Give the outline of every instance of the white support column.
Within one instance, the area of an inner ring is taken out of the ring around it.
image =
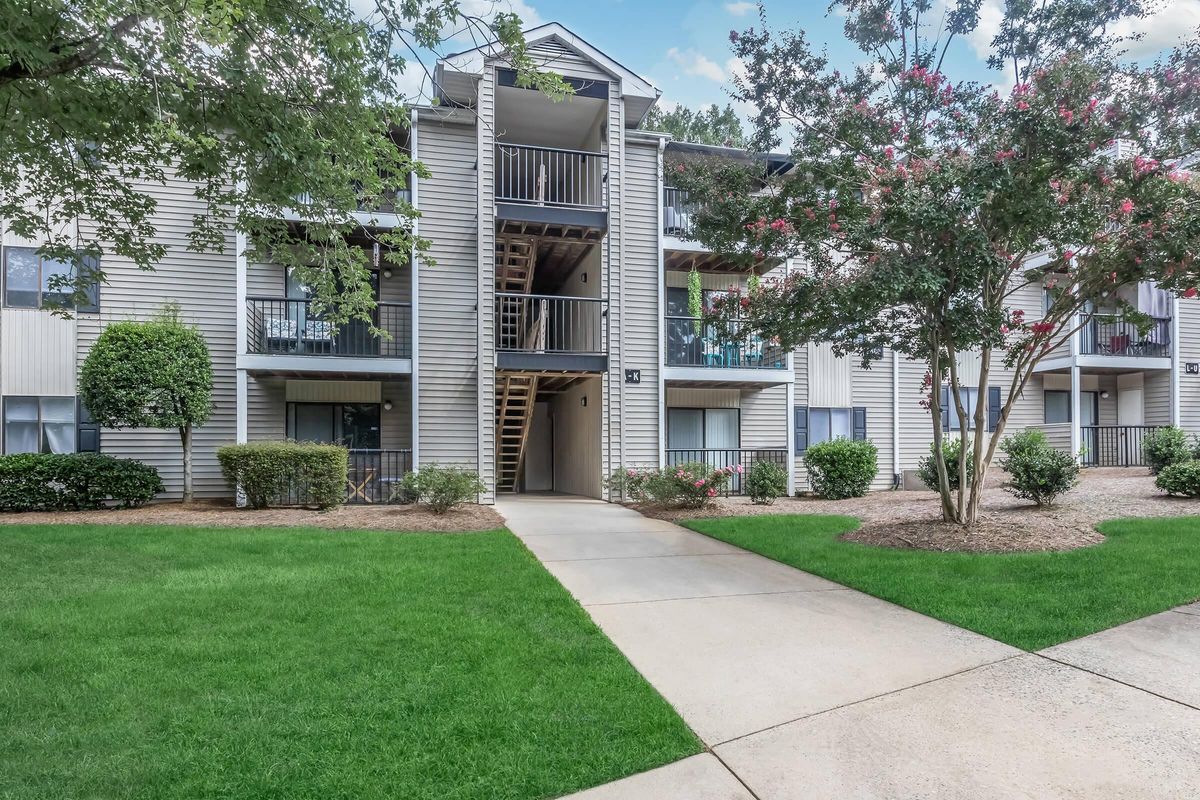
[[[794,381],[786,384],[786,407],[785,411],[787,439],[787,462],[785,466],[787,477],[787,491],[789,496],[794,496],[796,491],[795,470],[795,386]],[[791,369],[791,363],[787,366]]]
[[[1173,295],[1171,302],[1170,339],[1171,356],[1170,395],[1170,424],[1177,427],[1181,426],[1180,363],[1179,298]]]
[[[411,250],[409,267],[411,283],[410,287],[411,363],[410,389],[411,455],[412,470],[418,470],[420,461],[420,418],[419,385],[420,381],[419,290],[419,261],[415,244]],[[410,155],[414,160],[418,159],[418,111],[414,107],[411,111],[410,124]],[[413,172],[409,175],[410,201],[414,208],[419,208],[417,173]],[[412,234],[415,240],[419,235],[419,216],[412,221]]]
[[[235,236],[235,313],[236,323],[235,346],[235,359],[245,354],[247,349],[247,274],[248,270],[246,249],[247,241],[244,233],[238,231]],[[235,389],[236,407],[236,420],[235,439],[236,443],[245,443],[248,439],[248,377],[246,370],[237,368]]]
[[[893,347],[892,352],[892,436],[893,468],[894,480],[900,480],[901,471],[900,432],[901,428],[900,421],[900,355]]]
[[[1081,445],[1080,409],[1081,389],[1081,368],[1074,364],[1071,368],[1071,391],[1070,395],[1071,411],[1071,453],[1078,461]]]
[[[660,468],[666,467],[666,431],[667,423],[665,373],[666,360],[665,353],[665,282],[663,221],[664,187],[663,174],[666,139],[659,139],[657,160],[657,251],[658,257],[656,290],[657,294],[657,315],[658,391],[658,464]]]

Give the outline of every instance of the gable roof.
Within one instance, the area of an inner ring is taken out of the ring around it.
[[[526,44],[532,47],[551,39],[556,40],[620,82],[623,96],[642,99],[650,104],[657,100],[661,93],[652,83],[607,55],[557,22],[551,22],[525,31]],[[496,43],[489,43],[476,48],[447,56],[438,61],[437,70],[439,84],[446,71],[475,75],[481,74],[487,59],[501,56],[504,50]]]

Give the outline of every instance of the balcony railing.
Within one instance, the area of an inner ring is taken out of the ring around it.
[[[497,293],[495,297],[495,344],[497,351],[540,353],[604,354],[607,350],[607,300],[591,298],[510,293]]]
[[[665,318],[666,360],[667,366],[681,366],[723,368],[783,369],[787,367],[786,353],[780,346],[773,344],[749,331],[746,323],[734,322],[730,338],[721,338],[714,326],[705,325],[696,318],[688,316],[669,316]]]
[[[312,311],[312,301],[266,297],[247,298],[247,353],[264,354],[388,358],[411,358],[411,306],[407,303],[378,302],[372,314],[373,326],[389,334],[389,339],[372,334],[372,325],[363,320],[353,319],[337,327]]]
[[[1171,318],[1153,317],[1151,327],[1143,334],[1135,324],[1118,315],[1093,313],[1084,315],[1081,320],[1080,337],[1080,352],[1085,355],[1127,356],[1140,357],[1169,357],[1171,344]]]
[[[353,449],[349,452],[346,493],[346,503],[351,504],[373,504],[402,502],[396,491],[405,474],[412,471],[412,451],[408,449],[396,450],[377,450]],[[302,479],[283,489],[272,503],[279,506],[302,506],[313,505],[308,484]]]
[[[607,155],[603,153],[538,147],[517,144],[497,143],[495,147],[495,198],[500,202],[588,209],[606,209],[608,205],[607,178]]]
[[[682,239],[691,239],[694,232],[694,214],[701,209],[698,205],[689,201],[687,191],[672,187],[663,187],[663,230],[664,234]]]
[[[1146,466],[1143,446],[1146,435],[1161,426],[1133,425],[1116,425],[1114,426],[1081,426],[1082,463],[1086,466],[1106,466],[1123,467]]]
[[[665,454],[667,466],[676,466],[691,462],[702,463],[713,469],[742,466],[743,472],[733,474],[723,494],[727,496],[735,496],[744,494],[745,477],[756,463],[763,461],[775,463],[787,470],[787,448],[685,449],[668,449]]]

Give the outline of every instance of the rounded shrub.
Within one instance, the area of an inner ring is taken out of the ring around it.
[[[1185,432],[1177,426],[1167,426],[1147,432],[1143,441],[1143,454],[1151,473],[1156,475],[1167,466],[1192,460],[1192,451],[1189,446]]]
[[[815,495],[827,499],[841,499],[866,495],[878,471],[877,458],[877,447],[868,440],[854,440],[838,438],[810,446],[803,455],[808,474],[809,483]]]
[[[610,490],[619,493],[621,497],[636,502],[646,502],[661,506],[697,509],[711,505],[717,497],[724,493],[733,475],[743,473],[741,465],[716,467],[700,462],[687,462],[681,464],[658,468],[637,469],[625,468],[616,471],[607,479]]]
[[[1200,461],[1187,461],[1168,465],[1162,468],[1155,479],[1155,483],[1158,488],[1170,495],[1186,497],[1200,497]]]
[[[947,476],[950,491],[959,491],[959,471],[958,464],[961,442],[959,438],[944,438],[943,443],[943,455],[947,468]],[[935,449],[931,443],[929,454],[918,461],[917,474],[921,481],[931,490],[938,491],[938,481]],[[974,465],[968,454],[966,469],[968,483],[973,477]]]
[[[475,472],[455,467],[430,465],[406,474],[399,485],[393,490],[392,502],[409,503],[418,502],[428,507],[434,513],[443,514],[457,506],[473,500],[486,489]]]
[[[744,479],[744,486],[745,492],[754,504],[772,504],[776,498],[785,495],[787,491],[787,473],[784,467],[773,462],[765,461],[758,461],[751,466]]]
[[[348,450],[335,445],[295,442],[253,442],[222,447],[216,452],[226,483],[235,491],[240,490],[251,508],[259,509],[296,501],[327,509],[345,502],[347,490]]]
[[[154,468],[137,461],[121,459],[98,453],[74,454],[17,454],[0,456],[0,511],[50,511],[96,509],[111,505],[128,508],[144,505],[164,489],[159,475]]]
[[[1075,487],[1079,480],[1079,465],[1070,454],[1053,448],[1048,443],[1044,433],[1040,430],[1031,428],[1005,438],[1000,447],[1007,457],[999,464],[1010,476],[1010,480],[1004,487],[1017,498],[1031,500],[1040,506],[1052,504],[1057,497]]]

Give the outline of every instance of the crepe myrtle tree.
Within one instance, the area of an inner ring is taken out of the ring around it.
[[[120,321],[107,325],[86,356],[79,375],[79,396],[94,420],[102,426],[114,428],[157,428],[177,431],[180,437],[183,465],[183,501],[191,501],[193,494],[192,446],[193,428],[207,421],[212,411],[212,363],[206,342],[200,331],[180,320],[178,305],[167,304],[155,319],[144,321]]]
[[[401,263],[428,244],[411,230],[417,212],[403,199],[393,201],[402,223],[385,233],[360,226],[351,212],[393,202],[388,191],[429,172],[400,145],[408,119],[407,73],[426,70],[420,55],[438,52],[443,42],[491,44],[517,73],[518,84],[561,98],[570,90],[557,74],[540,71],[526,49],[519,18],[505,12],[481,18],[457,0],[292,0],[266,3],[243,0],[48,0],[41,2],[14,1],[7,4],[0,39],[0,211],[7,232],[40,242],[43,255],[75,263],[74,277],[57,278],[53,289],[83,300],[92,282],[104,279],[102,251],[148,271],[167,254],[155,220],[163,184],[175,176],[194,193],[186,246],[193,251],[223,251],[233,244],[232,229],[246,234],[251,260],[277,263],[293,270],[312,293],[316,309],[335,325],[354,317],[371,323],[372,297],[366,250],[347,241],[349,234],[378,243],[385,258]],[[298,208],[307,223],[299,227],[283,220],[288,208]]]
[[[990,61],[1013,77],[1011,90],[951,79],[942,69],[950,45],[976,27],[978,2],[951,2],[927,28],[929,2],[841,2],[846,37],[868,56],[851,74],[836,71],[801,31],[776,34],[765,25],[730,35],[734,53],[747,67],[734,97],[755,107],[756,149],[781,148],[786,133],[794,169],[778,179],[736,162],[700,159],[666,164],[671,181],[692,193],[699,239],[714,249],[766,258],[795,258],[802,266],[780,281],[764,281],[743,297],[731,289],[709,321],[731,332],[733,318],[790,348],[808,341],[830,342],[838,354],[865,354],[883,345],[928,364],[920,403],[930,410],[943,518],[969,527],[978,521],[982,488],[1013,407],[1041,359],[1071,336],[1088,304],[1117,306],[1139,326],[1150,320],[1122,302],[1116,289],[1147,280],[1189,299],[1197,294],[1194,254],[1200,251],[1200,193],[1179,161],[1196,150],[1196,101],[1200,83],[1200,48],[1191,41],[1146,68],[1121,62],[1120,43],[1104,33],[1120,17],[1142,13],[1137,3],[1062,1],[1050,4],[1010,3]],[[978,397],[999,382],[1002,398],[998,422],[989,432],[984,402],[969,412],[955,358],[964,353],[979,354]],[[957,464],[944,464],[945,427],[938,395],[945,384],[961,444]],[[1014,296],[1032,286],[1047,292],[1047,308],[1038,317],[1014,306]],[[957,470],[961,490],[952,492],[949,470]]]

